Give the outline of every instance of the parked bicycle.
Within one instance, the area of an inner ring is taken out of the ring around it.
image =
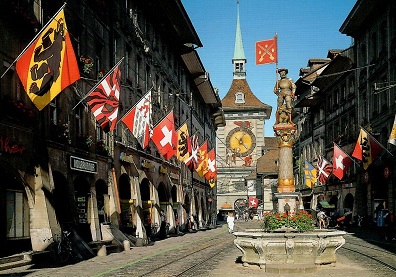
[[[54,242],[53,242],[51,251],[54,258],[56,262],[63,264],[69,263],[74,261],[74,251],[72,247],[72,243],[70,239],[71,232],[63,230],[60,235],[56,235],[53,239]]]

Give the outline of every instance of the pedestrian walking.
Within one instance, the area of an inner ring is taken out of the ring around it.
[[[234,216],[232,212],[228,213],[227,219],[228,229],[229,233],[232,233],[233,232],[234,224]]]
[[[317,214],[318,226],[319,224],[319,229],[321,229],[325,227],[325,219],[326,215],[324,211],[323,210],[319,210],[321,211]]]

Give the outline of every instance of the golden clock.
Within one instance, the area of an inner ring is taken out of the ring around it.
[[[245,157],[251,154],[253,151],[256,145],[256,138],[252,131],[250,129],[241,127],[237,127],[229,132],[226,139],[227,148],[231,149],[236,155],[238,157]]]

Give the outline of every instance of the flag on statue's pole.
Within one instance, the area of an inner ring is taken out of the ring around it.
[[[277,63],[278,59],[277,54],[277,36],[274,37],[274,38],[266,40],[256,42],[256,65],[272,63]]]

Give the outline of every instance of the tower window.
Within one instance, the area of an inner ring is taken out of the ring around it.
[[[237,92],[235,95],[236,99],[235,97],[235,103],[237,104],[241,104],[245,103],[245,97],[244,93],[240,92]]]
[[[235,66],[235,71],[238,72],[243,72],[244,70],[244,68],[243,63],[236,63]]]

